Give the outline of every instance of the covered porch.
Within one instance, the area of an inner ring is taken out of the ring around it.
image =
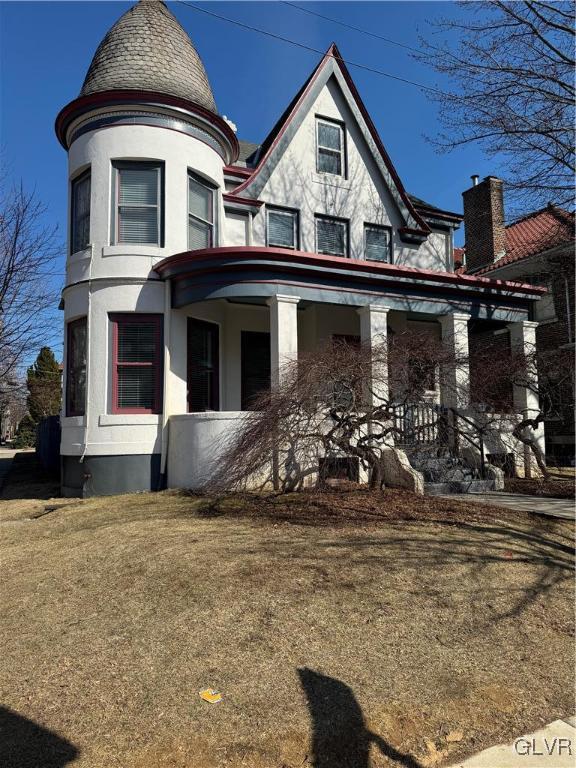
[[[166,344],[164,416],[165,447],[163,458],[169,486],[199,487],[209,478],[227,439],[249,418],[255,399],[261,391],[280,386],[284,366],[334,339],[370,346],[410,331],[431,337],[454,351],[454,358],[467,359],[470,339],[490,326],[506,331],[515,346],[531,344],[536,326],[530,320],[530,302],[539,295],[530,287],[441,273],[424,273],[413,269],[269,249],[239,248],[182,254],[163,261],[156,270],[167,281]],[[470,369],[463,363],[441,373],[435,372],[421,403],[415,403],[398,429],[405,428],[406,442],[415,419],[430,419],[430,443],[435,439],[436,419],[429,416],[443,406],[467,407],[469,400]],[[517,411],[526,412],[532,405],[527,390],[513,393]]]

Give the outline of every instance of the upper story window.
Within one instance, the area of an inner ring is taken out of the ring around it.
[[[159,314],[150,314],[131,313],[111,315],[113,330],[113,354],[112,367],[113,389],[112,413],[160,413],[162,408],[162,352],[163,348],[162,335],[162,324],[163,316]]]
[[[348,256],[348,221],[324,216],[317,215],[315,218],[316,228],[316,249],[317,253],[322,254],[340,256],[344,257]]]
[[[88,247],[90,240],[90,208],[91,186],[91,176],[90,169],[72,181],[71,192],[71,253],[75,253]]]
[[[387,227],[369,224],[365,224],[364,233],[365,259],[370,260],[392,263],[392,246],[391,229]]]
[[[316,118],[317,146],[317,171],[320,173],[327,173],[341,176],[345,176],[345,143],[343,126],[339,123],[322,118]]]
[[[86,400],[86,362],[87,340],[87,318],[83,317],[68,323],[67,328],[66,371],[66,416],[81,416],[85,414]]]
[[[298,232],[298,212],[285,209],[281,209],[267,208],[267,246],[273,246],[294,249],[298,248],[299,233]]]
[[[189,172],[188,181],[188,249],[193,250],[212,247],[215,243],[215,188]]]
[[[146,162],[117,163],[114,168],[115,174],[115,201],[114,240],[116,244],[135,244],[160,246],[162,237],[162,164]]]

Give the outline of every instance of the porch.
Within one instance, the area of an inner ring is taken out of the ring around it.
[[[540,294],[533,287],[443,273],[429,273],[403,267],[273,249],[243,247],[212,249],[182,254],[167,259],[155,268],[167,284],[165,323],[165,378],[163,460],[169,486],[198,487],[210,477],[228,438],[245,422],[259,393],[280,386],[285,366],[336,338],[370,348],[412,331],[434,340],[453,352],[453,358],[462,361],[441,372],[435,369],[420,403],[412,403],[399,414],[398,444],[404,447],[415,442],[438,443],[439,417],[443,409],[464,409],[470,405],[471,372],[467,361],[471,338],[489,329],[508,334],[509,342],[518,348],[528,347],[534,340],[535,324],[529,320],[531,301]],[[514,406],[518,413],[527,413],[536,407],[529,390],[514,390]],[[422,419],[430,422],[423,430]]]

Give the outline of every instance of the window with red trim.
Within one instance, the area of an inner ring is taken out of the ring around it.
[[[163,315],[130,313],[111,315],[113,335],[113,390],[112,413],[160,413],[162,408],[162,380],[163,346],[162,331]]]
[[[86,360],[87,338],[87,318],[83,317],[67,323],[66,377],[66,416],[81,416],[85,415],[86,399]]]

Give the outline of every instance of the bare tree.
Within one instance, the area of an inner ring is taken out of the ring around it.
[[[418,469],[426,475],[428,467],[451,467],[456,471],[473,469],[473,477],[496,477],[486,458],[491,452],[530,473],[534,462],[544,478],[548,475],[540,438],[542,422],[558,398],[556,391],[564,383],[550,360],[550,375],[535,375],[543,363],[533,350],[510,350],[505,354],[488,344],[471,355],[457,354],[430,333],[407,332],[390,336],[389,342],[365,346],[338,339],[306,354],[283,369],[281,386],[256,400],[241,429],[225,447],[218,472],[207,485],[212,490],[274,487],[282,491],[294,491],[308,484],[322,484],[325,475],[336,462],[356,461],[373,489],[382,488],[389,448],[401,446],[411,455],[418,454]],[[532,394],[530,410],[519,414],[514,406],[514,387]]]
[[[261,396],[254,404],[254,411],[248,415],[244,427],[227,447],[217,475],[209,485],[214,488],[237,488],[273,485],[285,492],[301,488],[309,479],[316,480],[319,465],[338,459],[355,459],[368,475],[371,488],[380,488],[383,483],[383,456],[401,430],[397,417],[403,406],[422,399],[429,386],[430,373],[447,354],[444,347],[417,333],[405,333],[400,341],[376,344],[371,347],[336,339],[283,368],[281,387]],[[424,430],[429,426],[421,422],[417,429]]]
[[[488,155],[503,159],[508,171],[506,181],[518,213],[543,206],[550,200],[569,207],[573,207],[574,163],[574,113],[575,93],[574,72],[575,16],[573,2],[506,2],[495,0],[491,2],[462,2],[465,19],[443,18],[433,24],[436,40],[421,40],[424,53],[416,57],[448,78],[448,89],[431,95],[439,106],[439,116],[443,129],[434,140],[438,147],[447,151],[468,143],[480,144]]]
[[[58,295],[55,285],[59,249],[56,237],[56,227],[51,228],[43,223],[46,210],[34,193],[27,193],[22,186],[9,188],[5,184],[0,191],[0,382],[9,387],[17,384],[19,370],[29,357],[48,341],[56,326],[56,314]]]

